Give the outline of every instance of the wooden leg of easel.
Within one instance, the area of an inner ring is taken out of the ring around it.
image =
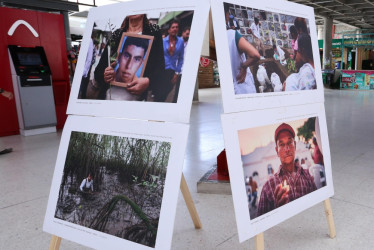
[[[196,209],[193,201],[188,187],[185,178],[183,174],[182,175],[180,187],[182,193],[186,204],[193,222],[196,229],[200,229],[202,226],[199,216]]]
[[[329,228],[329,232],[330,238],[334,238],[336,237],[336,233],[334,221],[331,206],[330,199],[326,199],[324,202],[325,213],[328,223]]]
[[[49,250],[59,250],[61,241],[61,237],[60,237],[53,235],[51,239],[50,246],[49,245]]]
[[[257,235],[255,237],[255,250],[264,250],[264,233],[261,233]]]

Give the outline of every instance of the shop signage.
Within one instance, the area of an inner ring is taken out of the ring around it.
[[[374,44],[374,39],[362,39],[356,40],[350,39],[348,40],[344,40],[344,46],[349,45],[370,45]]]
[[[374,89],[374,71],[359,71],[347,70],[343,70],[342,73],[341,84],[341,88],[356,89]]]
[[[341,39],[333,39],[332,42],[332,48],[337,48],[341,49]],[[323,49],[323,41],[325,40],[320,39],[322,40],[318,40],[318,44],[320,49]]]

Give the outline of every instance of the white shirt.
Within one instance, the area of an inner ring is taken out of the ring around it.
[[[126,88],[112,85],[107,91],[106,94],[106,100],[112,100],[131,101],[136,101],[140,99],[141,98],[137,95],[131,94]]]
[[[238,83],[236,79],[236,78],[240,71],[241,67],[241,63],[245,62],[246,61],[246,57],[244,53],[240,53],[236,44],[235,36],[237,31],[235,30],[227,30],[227,36],[229,45],[229,49],[231,62],[232,75],[234,87],[234,93],[237,94],[243,94],[256,93],[256,89],[254,83],[254,79],[252,73],[251,73],[249,68],[247,68],[246,77],[244,82],[242,83]]]
[[[306,63],[300,68],[299,73],[294,73],[288,76],[286,80],[286,91],[306,90],[315,89],[316,87],[316,82],[315,73],[314,69],[311,64],[307,63]]]
[[[258,38],[261,38],[259,24],[257,25],[253,22],[250,28],[252,31],[254,36]]]
[[[90,180],[89,182],[87,178],[83,180],[80,186],[80,190],[83,191],[83,187],[90,189],[91,189],[92,193],[94,191],[93,188],[93,181],[91,178],[91,182]]]

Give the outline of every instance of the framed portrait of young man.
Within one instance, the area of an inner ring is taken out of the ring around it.
[[[309,104],[282,108],[253,111],[222,115],[222,121],[229,172],[240,243],[274,226],[316,204],[325,200],[334,194],[329,144],[324,107],[323,104]],[[262,119],[256,119],[252,117],[262,117]]]
[[[110,86],[107,92],[107,100],[136,100],[140,97],[131,93],[126,89],[132,86],[133,82],[141,77],[143,77],[154,37],[150,36],[123,32],[120,42],[117,49],[117,54],[115,62],[113,63],[115,74],[114,80],[110,82]]]
[[[224,112],[228,113],[301,104],[323,102],[323,85],[314,13],[313,8],[287,1],[279,0],[274,1],[264,0],[245,1],[241,0],[221,0],[212,2],[212,11],[218,62],[222,92]]]

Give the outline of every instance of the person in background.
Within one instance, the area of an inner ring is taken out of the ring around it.
[[[261,23],[260,25],[259,20],[256,16],[254,19],[254,23],[252,23],[249,30],[252,35],[253,35],[254,41],[256,45],[256,49],[257,49],[263,58],[265,55],[265,48],[261,38],[260,29]],[[263,59],[262,57],[261,59]]]
[[[240,35],[237,31],[232,29],[226,30],[229,47],[230,59],[231,63],[232,75],[234,87],[234,94],[242,94],[257,93],[256,88],[254,83],[254,79],[249,67],[253,65],[260,59],[260,55],[256,48],[249,43],[245,38]],[[228,4],[224,5],[225,14],[227,15],[229,12],[229,8]]]
[[[314,148],[313,157],[312,157],[315,164],[325,165],[324,164],[323,155],[319,148],[316,137],[313,137],[313,142]]]
[[[235,30],[226,30],[229,45],[229,49],[232,71],[232,75],[234,87],[234,94],[243,94],[256,93],[256,87],[255,87],[253,75],[250,70],[249,67],[253,65],[260,59],[260,55],[258,51],[243,37]]]
[[[229,5],[228,3],[224,3],[225,15],[226,27],[227,31],[228,29],[239,30],[240,28],[238,22],[233,15],[230,15],[229,10]]]
[[[13,93],[10,92],[5,90],[2,88],[0,88],[0,93],[1,95],[9,100],[12,100],[14,98]],[[1,151],[0,150],[0,155],[3,154],[9,153],[13,151],[13,149],[11,148],[7,148],[5,149]]]
[[[287,63],[286,59],[287,57],[287,56],[284,50],[278,45],[275,45],[274,43],[273,47],[274,55],[274,59],[279,60],[282,65],[286,65]]]
[[[283,90],[287,91],[306,90],[316,89],[316,82],[314,66],[312,46],[311,41],[311,37],[307,34],[302,34],[298,36],[298,52],[296,55],[295,63],[295,67],[298,69],[298,73],[296,73],[289,75],[283,84]]]
[[[308,34],[309,33],[308,30],[307,26],[306,19],[301,17],[297,17],[294,22],[294,25],[297,31],[298,35],[304,34]]]
[[[191,27],[187,26],[183,28],[182,33],[182,37],[184,41],[184,53],[186,53],[186,48],[188,44],[190,33],[190,28]]]
[[[81,99],[86,99],[87,88],[89,83],[92,66],[95,62],[96,58],[96,48],[94,43],[94,39],[95,38],[91,37],[89,44],[87,55],[84,66],[81,84],[80,88],[79,95]]]
[[[166,79],[168,87],[168,92],[172,91],[174,87],[174,93],[173,102],[176,103],[178,98],[178,94],[180,85],[180,77],[182,68],[184,61],[184,40],[180,37],[177,36],[179,29],[179,23],[177,20],[173,20],[169,25],[168,32],[168,36],[163,39],[163,43],[165,64],[165,69]]]
[[[301,167],[305,168],[304,169],[308,170],[308,167],[306,163],[304,158],[302,158],[301,161]]]
[[[324,164],[323,155],[317,142],[317,141],[316,137],[313,137],[313,141],[314,149],[313,153],[312,158],[315,164],[309,169],[310,175],[314,176],[314,180],[316,184],[317,188],[322,188],[320,187],[326,186],[326,182],[325,169]]]
[[[257,196],[257,192],[258,186],[256,181],[254,181],[252,177],[250,177],[249,184],[251,187],[252,193],[252,197],[253,197],[251,205],[253,208],[257,208],[256,206]]]
[[[293,54],[292,59],[295,60],[298,48],[297,40],[298,36],[298,33],[296,28],[293,24],[289,29],[292,39],[291,43],[292,47],[294,53]]]

